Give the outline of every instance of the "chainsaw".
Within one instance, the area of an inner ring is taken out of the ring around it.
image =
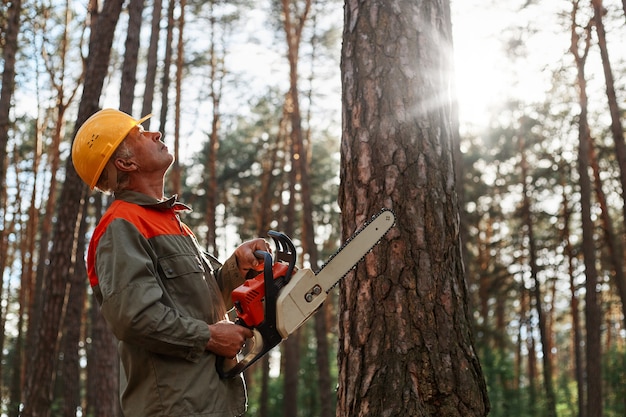
[[[253,337],[247,341],[245,347],[235,361],[218,356],[216,364],[217,371],[221,378],[231,378],[241,373],[303,325],[320,307],[329,293],[338,283],[380,240],[395,223],[394,213],[388,209],[384,209],[348,238],[344,244],[324,265],[316,274],[309,268],[301,269],[296,268],[296,250],[290,238],[284,234],[274,231],[268,232],[276,248],[273,255],[265,251],[256,251],[255,255],[263,260],[263,272],[253,278],[249,279],[232,291],[232,301],[237,314],[235,323],[249,328],[253,331]]]

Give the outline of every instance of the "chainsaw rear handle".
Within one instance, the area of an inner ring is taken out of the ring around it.
[[[276,309],[279,292],[290,279],[295,267],[296,255],[295,247],[287,236],[278,232],[270,231],[269,234],[275,242],[276,248],[274,259],[269,252],[259,250],[255,252],[255,256],[264,259],[263,274],[247,281],[233,291],[232,296],[238,317],[234,323],[253,329],[253,338],[246,340],[246,347],[242,357],[237,361],[218,356],[216,362],[216,368],[220,378],[231,378],[241,373],[283,340],[283,336],[278,331],[276,325]]]
[[[270,230],[268,234],[273,240],[276,247],[274,263],[284,262],[288,265],[288,269],[285,275],[285,284],[289,281],[294,271],[296,260],[296,250],[290,238],[283,233]],[[271,256],[270,261],[271,263]]]

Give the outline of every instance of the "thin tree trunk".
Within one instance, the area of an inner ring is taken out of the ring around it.
[[[182,193],[182,169],[180,163],[180,129],[182,84],[184,61],[184,38],[185,16],[186,0],[180,0],[178,24],[178,32],[175,81],[174,132],[174,162],[172,166],[170,179],[172,186],[171,193],[179,195]]]
[[[100,312],[96,298],[92,297],[88,312],[90,327],[89,331],[91,343],[87,345],[87,361],[89,365],[87,369],[86,400],[86,415],[96,417],[116,417],[121,415],[119,400],[119,359],[117,353],[117,341]],[[96,214],[94,223],[98,224],[104,211],[103,199],[108,198],[101,194],[96,197],[94,208]]]
[[[589,162],[593,172],[596,199],[601,209],[601,217],[606,244],[608,251],[609,258],[613,267],[613,273],[609,275],[610,282],[616,290],[621,302],[621,309],[622,315],[626,314],[623,307],[626,306],[626,275],[624,274],[623,253],[622,246],[615,230],[604,191],[601,176],[601,172],[595,148],[591,142],[589,145]],[[622,316],[622,326],[626,329],[626,316]]]
[[[585,345],[586,357],[587,417],[601,417],[603,412],[601,358],[601,314],[597,294],[598,274],[596,268],[596,255],[595,250],[594,227],[591,215],[591,203],[592,185],[589,176],[589,149],[591,142],[591,137],[587,115],[587,103],[585,65],[590,43],[589,28],[585,31],[586,37],[582,55],[579,50],[579,36],[576,30],[576,17],[578,4],[576,0],[573,4],[570,53],[574,56],[577,69],[577,84],[579,97],[580,113],[578,122],[579,132],[579,140],[578,163],[581,203],[582,239],[582,250],[584,258],[586,282],[585,311],[586,339]]]
[[[514,387],[516,391],[522,386],[521,380],[522,382],[523,357],[522,353],[524,341],[523,332],[526,321],[526,318],[528,310],[527,292],[522,288],[520,288],[520,306],[519,319],[520,323],[518,331],[518,338],[516,347],[515,374],[515,380]]]
[[[26,357],[24,353],[24,340],[26,333],[24,328],[25,318],[34,313],[27,310],[29,299],[33,286],[36,257],[34,257],[39,227],[40,213],[37,208],[37,194],[39,179],[39,168],[42,149],[42,128],[38,125],[35,136],[34,157],[32,162],[33,182],[28,213],[28,218],[24,233],[23,247],[20,251],[22,258],[21,262],[22,268],[19,295],[19,308],[18,339],[16,347],[11,394],[11,407],[17,406],[20,401],[24,381],[23,372],[26,367]],[[0,346],[4,347],[4,334]],[[17,407],[10,412],[17,413]]]
[[[543,375],[546,400],[546,409],[548,417],[556,417],[556,398],[553,384],[552,363],[550,359],[551,355],[551,346],[546,321],[546,314],[543,305],[543,300],[540,281],[538,277],[539,271],[537,260],[537,256],[536,239],[534,235],[534,231],[532,215],[530,207],[529,193],[527,180],[530,176],[525,151],[525,142],[523,136],[520,136],[518,145],[521,157],[522,201],[522,216],[528,241],[528,257],[533,285],[532,292],[534,296],[535,308],[537,314],[541,341],[543,364]]]
[[[85,263],[80,261],[76,263],[74,273],[68,277],[70,287],[67,298],[73,302],[66,304],[66,311],[64,315],[63,334],[63,360],[59,362],[58,374],[62,376],[63,380],[62,388],[64,416],[75,416],[82,405],[81,398],[82,384],[79,354],[81,337],[84,333],[84,315],[87,283],[85,279],[87,273]],[[84,249],[86,245],[86,236],[88,224],[85,220],[88,205],[83,205],[83,211],[81,224],[79,228],[77,250],[77,259],[84,259]]]
[[[283,165],[284,159],[278,157],[279,150],[285,149],[286,135],[286,109],[283,105],[283,114],[279,123],[279,128],[273,143],[269,143],[266,152],[260,159],[263,170],[261,177],[261,190],[258,196],[259,198],[254,202],[255,224],[258,234],[262,235],[268,231],[274,215],[271,207],[275,204],[280,205],[280,202],[275,197],[282,194],[276,190],[276,178],[273,172],[285,172]],[[270,417],[269,413],[270,391],[270,380],[269,376],[270,368],[269,355],[265,355],[261,360],[261,386],[258,400],[259,408],[259,417]],[[281,223],[278,227],[282,227]]]
[[[161,86],[161,99],[160,122],[159,132],[160,130],[164,135],[167,122],[167,117],[169,105],[170,70],[172,59],[172,54],[173,30],[175,26],[174,15],[174,11],[176,7],[176,0],[168,0],[170,1],[168,9],[167,20],[167,28],[165,52],[165,56],[163,62],[163,72]]]
[[[216,47],[216,18],[214,9],[215,1],[211,1],[209,43],[210,41],[210,76],[209,80],[210,86],[210,96],[212,108],[211,130],[209,135],[209,139],[207,153],[207,160],[205,168],[207,205],[205,215],[205,223],[207,227],[207,238],[206,242],[207,250],[215,255],[218,253],[216,239],[216,213],[217,199],[219,191],[217,175],[217,156],[219,149],[219,131],[221,115],[220,107],[224,74],[224,57],[216,55],[219,53]],[[260,198],[264,198],[263,193]]]
[[[528,355],[528,388],[529,392],[528,403],[528,407],[529,415],[533,416],[537,415],[537,377],[538,373],[537,368],[537,358],[535,340],[533,333],[533,327],[530,323],[530,319],[528,319],[526,323],[527,327],[527,340],[526,338]]]
[[[140,33],[143,20],[142,15],[144,7],[144,0],[130,0],[128,7],[129,20],[126,35],[124,59],[121,75],[120,96],[120,100],[119,109],[133,116],[133,106],[135,95],[134,93],[137,79],[136,74],[137,70],[138,54],[140,42]]]
[[[309,254],[311,265],[317,265],[317,253],[314,241],[312,221],[310,195],[307,188],[309,182],[306,149],[304,145],[301,118],[298,83],[298,71],[299,51],[303,28],[310,10],[311,0],[305,0],[303,9],[298,16],[292,10],[292,0],[281,0],[283,25],[287,43],[287,56],[289,64],[289,70],[290,88],[288,96],[290,123],[291,129],[290,133],[292,149],[292,164],[293,170],[292,181],[294,185],[299,182],[301,186],[300,198],[303,206],[302,215],[303,226],[302,233],[303,253]],[[300,350],[300,331],[296,331],[288,340],[285,348],[286,356],[285,360],[284,411],[285,416],[297,416],[298,377]]]
[[[301,329],[297,329],[286,341],[282,343],[284,358],[282,362],[282,373],[284,376],[283,393],[284,391],[283,412],[283,416],[293,416],[297,415],[298,382],[298,372],[300,365],[300,341]],[[295,158],[296,152],[295,146],[293,142],[293,126],[292,130],[289,134],[289,141],[291,152],[286,155],[291,155],[291,163],[292,169],[289,174],[289,201],[285,211],[286,215],[285,231],[288,236],[294,236],[296,217],[295,218],[296,192],[296,186],[298,182],[298,176],[297,163]],[[286,107],[291,106],[291,97],[287,95],[286,102]]]
[[[565,254],[568,259],[568,268],[570,279],[572,329],[572,341],[574,361],[574,375],[577,387],[578,417],[586,417],[585,400],[585,388],[582,346],[582,338],[580,326],[579,302],[575,280],[575,252],[572,246],[569,230],[572,212],[568,204],[569,197],[567,196],[565,186],[563,186],[563,237],[562,239],[565,243]]]
[[[570,279],[571,305],[572,331],[572,341],[574,361],[574,374],[576,383],[577,391],[578,417],[586,417],[585,398],[585,387],[582,346],[582,338],[580,326],[579,302],[575,280],[575,254],[571,242],[569,230],[572,212],[568,205],[569,197],[566,193],[566,189],[563,185],[563,237],[562,239],[565,243],[565,254],[568,259],[568,267]]]
[[[3,30],[4,40],[2,47],[3,68],[2,77],[2,83],[0,87],[0,196],[5,194],[7,165],[6,167],[7,150],[10,121],[10,113],[15,86],[15,64],[16,60],[15,55],[19,48],[18,41],[18,35],[20,31],[20,19],[22,8],[22,0],[16,0],[10,2],[6,15],[5,29]],[[0,264],[2,264],[1,259],[5,255],[0,252]],[[0,231],[0,241],[3,236],[1,229]]]
[[[318,383],[320,411],[319,417],[332,417],[334,412],[333,404],[334,390],[331,384],[330,365],[328,335],[328,309],[329,303],[324,303],[315,316],[315,335],[317,343],[316,354],[316,368],[318,372]],[[311,47],[310,62],[311,67],[309,81],[310,88],[308,90],[307,97],[309,104],[306,118],[307,126],[311,126],[311,111],[313,99],[313,82],[315,74],[316,60],[316,55],[318,43],[317,34],[317,12],[313,11],[311,20],[313,28],[312,29],[313,35],[309,43]],[[307,172],[306,178],[309,177],[308,173],[311,167],[312,153],[311,130],[309,127],[304,136],[305,140],[306,158],[302,163]],[[310,244],[315,252],[315,256],[311,258],[311,263],[315,268],[320,261],[317,248],[314,241],[314,233],[312,221],[307,225],[312,228],[308,232],[311,241]],[[310,185],[303,182],[302,191],[308,201],[307,204],[312,207],[310,196],[311,192]],[[307,214],[312,220],[312,212]]]
[[[160,28],[162,8],[162,0],[153,0],[152,18],[150,40],[147,56],[147,70],[145,80],[145,87],[143,96],[142,111],[141,116],[146,115],[151,113],[153,104],[155,85],[157,67],[158,51],[158,45],[160,34]],[[146,130],[150,129],[150,118],[143,123]]]
[[[4,40],[2,47],[3,68],[2,77],[2,83],[0,86],[0,197],[4,203],[7,195],[6,184],[7,158],[7,150],[9,134],[9,130],[11,125],[10,114],[15,87],[15,72],[16,53],[19,49],[18,40],[18,35],[20,31],[22,6],[22,0],[16,0],[11,2],[6,11],[3,34]],[[4,276],[4,270],[7,263],[7,252],[4,250],[5,242],[8,238],[8,232],[3,225],[0,225],[0,259],[0,276]],[[0,294],[3,294],[3,288],[4,280],[0,278]],[[6,204],[3,204],[4,207],[0,208],[2,214],[6,214]],[[3,321],[5,317],[0,317]]]
[[[20,254],[20,260],[22,265],[26,265],[25,261],[27,246],[27,237],[25,236],[16,242],[0,241],[0,250],[4,252],[5,256],[0,259],[0,271],[4,272],[7,265],[13,265],[17,254]],[[22,224],[20,211],[18,208],[22,206],[22,187],[16,187],[14,198],[11,205],[15,211],[9,216],[5,215],[1,226],[6,230],[7,236],[14,235],[20,235],[19,230],[24,230],[24,225]],[[0,282],[0,298],[5,305],[5,307],[0,306],[0,326],[6,330],[7,316],[9,312],[11,296],[11,286],[9,280],[5,289],[4,282]],[[21,360],[23,353],[22,344],[24,343],[20,340],[16,345],[15,359],[12,368],[14,378],[14,382],[21,383],[24,364]],[[17,412],[21,403],[21,392],[22,384],[18,386],[13,385],[11,394],[9,408],[9,412]],[[14,147],[12,154],[17,156],[12,162],[15,172],[15,177],[18,178],[20,174],[18,166],[24,161],[16,160],[19,154]],[[0,348],[4,351],[5,347],[6,331],[0,337]],[[20,303],[20,312],[19,321],[21,326],[23,326],[23,322],[22,318],[25,313]],[[24,283],[28,278],[28,274],[22,267],[22,273],[21,278]],[[6,214],[9,207],[5,205],[4,208]],[[20,296],[24,295],[20,285]],[[11,268],[9,268],[8,275],[12,274]],[[12,218],[7,224],[6,218]],[[4,366],[0,366],[0,368],[4,373]]]
[[[591,0],[594,11],[594,23],[596,28],[606,87],[606,92],[611,120],[611,132],[615,147],[615,152],[620,171],[620,177],[622,188],[622,198],[626,197],[626,163],[626,144],[621,119],[622,109],[620,109],[615,88],[615,84],[607,47],[606,35],[602,17],[604,13],[604,9],[602,4],[602,0]],[[626,277],[623,271],[623,266],[620,266],[619,273],[613,277],[622,305],[622,310],[623,324],[626,329]],[[623,218],[624,224],[626,227],[626,204],[623,204]],[[622,242],[626,242],[626,230],[623,236]],[[621,260],[621,255],[617,257]]]

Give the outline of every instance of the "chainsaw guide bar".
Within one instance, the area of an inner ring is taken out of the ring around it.
[[[276,249],[274,256],[267,252],[259,251],[255,254],[264,260],[263,273],[246,281],[232,292],[233,303],[238,314],[235,323],[252,329],[254,336],[246,342],[246,351],[241,354],[238,361],[217,357],[216,368],[221,378],[231,378],[239,374],[294,332],[318,310],[331,290],[365,257],[395,223],[395,216],[392,210],[383,209],[352,235],[328,260],[316,274],[310,268],[296,269],[296,250],[290,239],[282,233],[272,231],[268,233],[275,243]]]
[[[330,292],[373,248],[395,223],[395,216],[392,210],[387,209],[383,209],[364,225],[351,235],[346,241],[326,262],[316,274],[318,280],[326,284],[326,293]]]

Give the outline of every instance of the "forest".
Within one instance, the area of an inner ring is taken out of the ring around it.
[[[0,322],[3,328],[0,368],[0,416],[119,416],[117,342],[102,318],[87,279],[84,261],[89,238],[112,198],[82,185],[73,168],[69,151],[79,125],[100,108],[117,108],[137,118],[152,114],[144,129],[160,131],[176,159],[167,177],[166,191],[194,209],[184,218],[206,251],[223,261],[243,241],[280,230],[295,241],[299,266],[318,270],[365,218],[384,206],[396,210],[397,229],[333,290],[317,315],[245,373],[249,399],[247,416],[338,417],[368,416],[619,417],[626,416],[626,142],[623,125],[626,114],[626,0],[409,1],[303,0],[6,0],[0,8],[1,91],[0,100]],[[366,192],[354,184],[365,176],[371,178]],[[407,178],[390,167],[407,165]],[[385,275],[387,280],[371,284],[370,277]],[[403,123],[414,110],[416,124]]]

